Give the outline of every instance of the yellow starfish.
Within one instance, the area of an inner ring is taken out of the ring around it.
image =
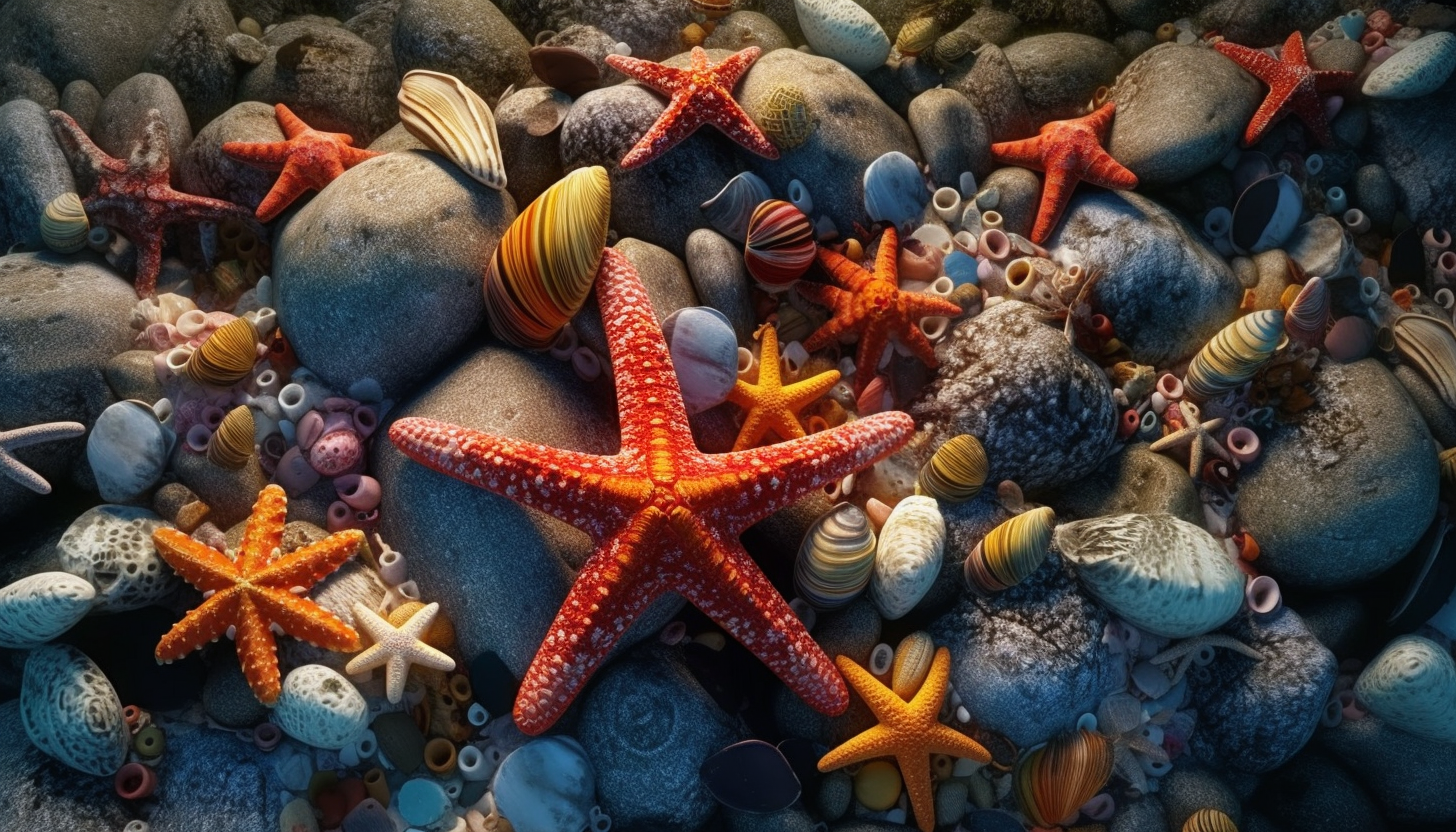
[[[820,398],[838,382],[841,376],[837,370],[831,370],[786,386],[781,383],[780,359],[776,330],[772,324],[764,324],[756,333],[762,342],[757,385],[739,379],[727,399],[744,408],[747,414],[734,446],[734,452],[756,447],[770,429],[783,441],[806,436],[797,416],[798,411]]]
[[[941,646],[936,652],[929,674],[916,695],[908,703],[850,659],[841,655],[835,661],[849,683],[867,704],[879,723],[829,752],[818,763],[819,771],[824,772],[878,757],[894,756],[910,797],[916,823],[923,832],[931,832],[935,824],[929,757],[934,754],[946,754],[985,763],[990,761],[990,753],[973,739],[940,722],[938,717],[948,683],[950,656],[947,648]]]

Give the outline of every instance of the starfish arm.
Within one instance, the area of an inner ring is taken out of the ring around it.
[[[898,257],[899,247],[898,234],[895,227],[891,226],[886,228],[880,240],[876,255],[873,275],[874,279],[888,284],[893,287],[898,287]]]
[[[1293,96],[1288,102],[1288,109],[1295,114],[1306,127],[1320,145],[1329,145],[1334,142],[1333,135],[1325,115],[1325,110],[1317,92],[1306,95]]]
[[[345,667],[345,674],[355,675],[371,671],[388,663],[392,655],[382,643],[375,643],[364,650],[349,660]]]
[[[756,446],[760,443],[770,426],[765,411],[761,408],[754,405],[751,400],[747,404],[736,402],[746,409],[745,420],[739,431],[732,450],[737,451],[745,450]]]
[[[1092,113],[1078,120],[1084,125],[1089,128],[1101,139],[1106,139],[1108,129],[1112,126],[1115,110],[1115,101],[1109,99],[1106,103]]]
[[[1314,73],[1317,93],[1328,94],[1344,91],[1356,77],[1354,72],[1335,70],[1316,70]]]
[[[896,760],[902,776],[906,793],[909,797],[916,825],[923,832],[933,832],[935,824],[935,817],[933,793],[929,770],[929,752],[923,753],[916,752],[896,754]]]
[[[180,659],[192,652],[220,638],[236,619],[239,606],[240,594],[237,590],[225,590],[212,595],[173,626],[160,640],[155,650],[155,656],[158,662],[168,662]]]
[[[714,74],[723,87],[730,90],[735,87],[742,76],[760,56],[762,52],[761,48],[756,46],[750,46],[733,54],[711,69]],[[694,57],[701,47],[694,47]],[[703,52],[704,60],[706,60],[706,52]]]
[[[433,623],[440,609],[440,604],[436,602],[431,602],[418,610],[406,620],[398,630],[410,639],[418,640],[422,639]]]
[[[857,347],[853,388],[856,395],[863,392],[876,375],[880,361],[889,342],[891,318],[882,315],[869,320],[868,324],[864,327]]]
[[[909,291],[900,293],[900,299],[906,311],[904,317],[908,319],[919,320],[920,318],[934,316],[957,317],[962,314],[962,309],[954,303],[941,297],[923,293]]]
[[[221,144],[221,150],[226,156],[254,167],[270,171],[281,171],[287,162],[289,146],[288,142],[251,142],[232,141]]]
[[[820,759],[817,765],[819,772],[827,772],[873,759],[890,755],[896,739],[895,733],[885,725],[875,725],[833,749]]]
[[[392,703],[402,701],[410,667],[407,659],[398,654],[393,654],[385,661],[386,673],[386,699]]]
[[[357,632],[336,615],[309,599],[300,597],[288,591],[268,588],[256,588],[250,597],[258,612],[270,621],[275,622],[289,635],[319,647],[342,652],[352,652],[360,649],[360,640]]]
[[[1158,439],[1149,445],[1149,450],[1156,453],[1188,444],[1196,437],[1197,433],[1193,428],[1184,428]]]
[[[66,421],[33,425],[9,431],[0,432],[0,445],[9,450],[62,439],[71,438],[83,435],[87,429],[83,423]]]
[[[443,671],[453,670],[456,666],[455,660],[443,652],[423,642],[416,642],[409,654],[408,659],[410,664]]]
[[[779,150],[733,98],[725,92],[712,91],[704,97],[714,104],[707,111],[706,122],[711,124],[739,145],[760,156],[771,159],[778,159],[780,155]]]
[[[1283,45],[1281,55],[1283,62],[1293,63],[1307,67],[1309,64],[1305,48],[1303,36],[1297,29],[1289,35]]]
[[[662,155],[695,132],[704,122],[703,113],[688,108],[687,103],[689,99],[686,94],[675,94],[657,120],[619,162],[619,167],[628,170],[640,167]]]
[[[255,576],[271,561],[276,550],[281,546],[287,511],[287,499],[284,490],[276,484],[270,484],[259,493],[246,524],[237,559],[238,573],[245,576]]]
[[[758,334],[761,340],[760,357],[758,376],[758,387],[771,389],[781,387],[782,383],[780,360],[781,356],[776,328],[772,325],[767,324],[759,328]]]
[[[836,286],[853,292],[861,289],[874,280],[873,276],[858,263],[833,250],[821,246],[817,251],[817,258],[820,265]],[[819,285],[800,283],[795,286],[809,287]],[[816,300],[827,306],[833,305]]]
[[[918,324],[919,318],[911,318],[898,334],[901,342],[915,357],[931,368],[939,368],[939,361],[935,353],[933,345]]]
[[[1251,146],[1258,143],[1270,127],[1286,114],[1290,100],[1284,96],[1277,96],[1271,91],[1258,108],[1247,126],[1243,141],[1246,146]]]
[[[1105,151],[1100,150],[1095,153],[1087,169],[1080,177],[1085,181],[1103,188],[1129,190],[1137,187],[1138,179],[1134,173],[1119,163]]]
[[[872,675],[864,668],[846,656],[841,655],[836,658],[836,664],[849,683],[869,708],[878,722],[885,725],[891,725],[899,721],[906,710],[906,702]],[[922,686],[922,691],[930,684],[928,679]]]
[[[285,590],[295,586],[310,587],[338,569],[356,553],[364,541],[364,534],[358,530],[352,529],[333,534],[324,539],[294,551],[254,573],[252,582]]]
[[[348,146],[340,149],[340,156],[342,164],[346,169],[354,167],[363,162],[373,158],[386,155],[382,152]]]
[[[123,172],[127,167],[124,161],[113,157],[101,150],[70,115],[61,110],[51,110],[49,114],[54,132],[61,147],[72,160],[78,155],[84,159],[91,170],[97,173],[102,171]]]
[[[1043,143],[1041,135],[1019,140],[996,143],[991,146],[992,156],[997,162],[1034,169],[1040,171],[1045,171],[1042,159]]]
[[[986,748],[970,737],[949,726],[941,724],[931,727],[926,744],[926,751],[930,754],[945,754],[958,758],[971,759],[983,764],[990,762],[991,756]]]
[[[52,488],[47,480],[13,456],[2,446],[0,446],[0,474],[6,475],[13,481],[30,490],[42,495],[51,493]]]
[[[352,605],[352,610],[355,627],[367,634],[372,641],[376,643],[382,642],[397,630],[384,618],[368,606],[362,603],[357,602]]]
[[[826,394],[837,384],[841,377],[839,370],[829,370],[809,378],[800,380],[784,388],[784,394],[790,403],[790,407],[796,411],[818,400]]]
[[[237,565],[220,552],[192,539],[178,530],[171,528],[162,528],[153,532],[153,542],[160,556],[174,571],[191,585],[204,592],[225,590],[235,584],[239,573]]]
[[[136,250],[136,259],[134,288],[138,297],[145,298],[154,294],[157,277],[160,273],[163,238],[161,229],[157,228],[146,233],[132,236],[131,240]]]
[[[657,63],[639,58],[614,54],[608,54],[605,58],[606,64],[629,77],[667,96],[672,96],[681,83],[681,79],[687,74],[684,70],[667,67]]]
[[[275,108],[275,116],[286,137],[292,139],[307,133],[311,128],[296,115],[284,103],[276,103]]]
[[[1268,86],[1272,86],[1271,82],[1278,78],[1283,69],[1280,61],[1259,50],[1225,41],[1214,45],[1217,51],[1240,65],[1243,69],[1263,82]]]
[[[276,702],[281,692],[281,679],[276,650],[276,640],[268,624],[246,594],[239,594],[234,638],[241,667],[250,687],[260,702],[270,705]]]

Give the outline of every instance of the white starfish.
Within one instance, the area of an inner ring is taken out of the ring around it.
[[[8,431],[0,431],[0,472],[26,488],[41,494],[49,494],[52,488],[44,478],[14,457],[10,452],[15,449],[41,443],[76,437],[85,433],[86,426],[77,422],[50,422]]]
[[[386,695],[390,703],[397,703],[402,699],[409,669],[413,664],[446,671],[455,668],[455,660],[419,639],[429,628],[440,608],[439,602],[427,604],[417,611],[398,629],[368,607],[359,603],[354,604],[355,624],[373,639],[374,644],[349,661],[345,669],[348,674],[356,674],[386,665]]]

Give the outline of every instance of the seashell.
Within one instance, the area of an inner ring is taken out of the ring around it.
[[[349,745],[369,727],[370,712],[365,699],[349,680],[327,666],[314,664],[297,667],[287,674],[271,718],[288,735],[303,743],[317,748],[337,750]]]
[[[882,27],[868,11],[851,0],[795,0],[794,5],[800,27],[806,40],[815,53],[835,60],[857,73],[868,73],[884,64],[891,50],[891,42]]]
[[[65,572],[42,572],[23,578],[0,589],[0,647],[12,649],[30,649],[38,647],[65,633],[91,610],[97,592],[88,580]]]
[[[581,309],[592,287],[605,245],[610,209],[610,183],[605,167],[593,166],[572,171],[541,194],[520,213],[506,231],[487,269],[484,282],[485,303],[492,330],[500,338],[523,348],[541,350],[549,348],[564,325]]]
[[[1039,568],[1046,557],[1052,534],[1055,512],[1048,507],[1040,507],[1017,515],[999,524],[973,549],[964,566],[964,573],[968,585],[974,593],[983,597],[1001,591],[1019,583]]]
[[[130,502],[148,490],[159,481],[166,471],[169,458],[177,439],[175,433],[159,421],[155,409],[142,402],[131,399],[110,405],[100,414],[86,439],[86,455],[102,499],[112,503]]]
[[[512,751],[500,762],[491,784],[496,806],[502,816],[510,818],[514,828],[520,832],[565,829],[591,830],[590,817],[596,802],[596,779],[592,764],[584,749],[575,739],[565,736],[553,736],[531,740]]]
[[[45,208],[39,222],[39,229],[42,240],[47,247],[56,252],[66,254],[74,253],[85,247],[90,228],[89,221],[79,196],[73,192],[66,192],[50,201]]]
[[[527,53],[534,74],[549,86],[573,98],[578,97],[601,86],[602,76],[601,69],[591,57],[578,49],[568,46],[539,45],[531,48]],[[565,108],[555,107],[556,103],[547,98],[545,108],[536,109],[536,114],[548,116],[546,122],[533,127],[531,135],[540,136],[549,135],[564,119]]]
[[[865,208],[871,220],[889,222],[898,227],[920,218],[930,196],[919,168],[914,161],[900,151],[890,151],[875,159],[866,169],[863,176]]]
[[[918,631],[905,637],[895,650],[891,672],[891,687],[894,693],[907,701],[911,700],[919,690],[929,673],[936,649],[933,640],[929,634],[923,631]]]
[[[1415,314],[1404,314],[1397,317],[1392,327],[1396,348],[1404,359],[1410,362],[1432,385],[1448,407],[1456,408],[1456,329],[1446,320]]]
[[[1081,806],[1097,794],[1107,783],[1111,776],[1113,764],[1113,749],[1110,743],[1099,734],[1085,729],[1059,736],[1023,757],[1015,771],[1013,790],[1022,813],[1037,827],[1063,826],[1075,819]]]
[[[258,358],[257,350],[258,340],[256,329],[246,318],[236,318],[215,330],[189,357],[184,368],[184,373],[197,384],[209,387],[226,388],[250,376],[252,369]]]
[[[939,572],[946,536],[945,522],[934,499],[924,496],[907,496],[896,505],[880,533],[869,590],[869,596],[885,619],[894,620],[907,615],[929,590]]]
[[[418,69],[405,73],[397,97],[400,119],[407,131],[433,150],[448,158],[470,177],[493,189],[504,190],[507,178],[494,119],[488,105],[460,79],[444,73]]]
[[[828,611],[845,606],[861,593],[868,584],[875,565],[876,536],[865,513],[850,503],[839,503],[812,524],[802,541],[796,561],[794,583],[797,594],[818,610]]]
[[[1286,174],[1276,173],[1257,180],[1242,192],[1234,208],[1230,239],[1236,251],[1241,254],[1256,254],[1281,246],[1293,233],[1298,224],[1303,205],[1303,194],[1297,182]]]
[[[957,28],[939,37],[934,44],[932,52],[935,61],[944,65],[956,62],[972,52],[980,43],[980,39],[973,33],[965,29]]]
[[[893,47],[901,54],[908,57],[918,55],[933,46],[940,35],[940,25],[933,17],[918,17],[907,22],[901,27]]]
[[[1234,191],[1241,194],[1256,182],[1277,172],[1273,161],[1268,155],[1258,151],[1249,150],[1240,154],[1231,173],[1232,184]]]
[[[743,172],[731,178],[718,193],[700,206],[709,223],[718,231],[735,241],[746,241],[749,222],[757,207],[773,198],[771,189],[763,179],[751,172]]]
[[[1333,360],[1343,363],[1348,363],[1367,357],[1375,346],[1375,331],[1372,325],[1362,317],[1353,315],[1338,319],[1325,335],[1323,346]]]
[[[1456,68],[1456,34],[1442,31],[1426,35],[1406,45],[1374,69],[1362,84],[1362,93],[1368,97],[1380,99],[1403,99],[1424,96],[1440,88]]]
[[[700,13],[709,20],[717,20],[732,12],[734,4],[733,0],[689,0],[689,6],[696,12]]]
[[[121,705],[115,690],[97,665],[82,652],[68,645],[46,645],[31,652],[25,663],[21,685],[19,708],[24,731],[36,748],[67,766],[87,774],[105,776],[114,774],[125,761],[131,745]]]
[[[1244,578],[1219,541],[1201,527],[1169,515],[1124,514],[1061,524],[1054,533],[1059,552],[1071,563],[1084,586],[1110,610],[1142,630],[1170,638],[1184,638],[1204,634],[1224,624],[1237,613],[1244,599]]]
[[[935,498],[938,502],[959,503],[972,499],[979,493],[986,479],[989,463],[982,445],[976,437],[962,433],[947,440],[921,468],[915,486],[915,493]]]
[[[220,467],[235,470],[243,468],[254,453],[254,440],[255,422],[251,408],[245,405],[241,405],[230,410],[213,434],[207,448],[207,457],[210,462]]]
[[[721,803],[737,811],[765,814],[783,811],[798,800],[802,791],[800,783],[790,763],[778,748],[762,740],[752,739],[736,743],[714,754],[703,762],[699,770],[699,777],[712,795]],[[544,830],[562,828],[557,826],[540,827]]]
[[[771,199],[760,204],[753,212],[747,229],[744,259],[748,271],[757,283],[768,291],[780,291],[796,283],[816,260],[817,246],[812,223],[804,213],[786,201]]]
[[[1329,315],[1330,299],[1327,285],[1321,277],[1316,276],[1308,279],[1289,306],[1284,317],[1284,328],[1291,339],[1308,347],[1318,347],[1324,340]]]
[[[1190,363],[1184,378],[1185,394],[1196,403],[1222,395],[1249,381],[1278,348],[1284,335],[1282,316],[1277,310],[1263,310],[1243,316],[1217,333]]]
[[[1442,481],[1449,487],[1456,488],[1456,447],[1441,451],[1439,455],[1439,470]]]
[[[772,89],[758,111],[760,115],[755,121],[763,132],[779,147],[786,150],[800,146],[811,136],[818,123],[810,116],[807,97],[799,87],[789,84],[779,84]]]
[[[1456,743],[1456,660],[1442,647],[1429,639],[1414,634],[1395,638],[1364,670],[1355,683],[1355,693],[1359,701],[1373,714],[1397,728],[1420,737],[1448,744]]]
[[[687,307],[674,312],[663,322],[663,330],[687,410],[691,414],[699,413],[724,402],[737,381],[738,343],[733,328],[723,313],[711,307]]]
[[[1211,808],[1201,808],[1195,812],[1186,820],[1181,828],[1181,832],[1239,832],[1237,825],[1228,815],[1217,809]]]

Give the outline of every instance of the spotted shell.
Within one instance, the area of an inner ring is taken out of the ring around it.
[[[448,158],[474,179],[491,188],[501,190],[505,188],[507,180],[494,119],[487,104],[461,80],[448,74],[426,70],[412,70],[404,76],[397,97],[400,118],[407,131],[433,150]]]
[[[816,123],[809,113],[807,97],[799,87],[789,84],[779,84],[772,89],[762,105],[761,116],[756,121],[764,133],[781,149],[791,149],[802,145],[814,131]]]
[[[579,311],[590,292],[605,246],[610,209],[610,182],[605,168],[594,166],[575,170],[546,190],[520,213],[507,229],[487,269],[484,282],[485,302],[492,329],[498,337],[527,349],[547,349],[563,326]]]
[[[254,451],[254,439],[255,423],[251,409],[245,405],[239,405],[226,414],[212,436],[206,451],[208,460],[219,467],[235,470],[244,467]]]
[[[794,583],[800,597],[818,610],[830,610],[845,606],[861,593],[869,583],[875,563],[876,536],[867,517],[862,510],[848,503],[839,503],[812,525],[801,544],[795,566]]]
[[[700,208],[711,225],[726,236],[735,241],[742,241],[746,239],[749,222],[755,209],[764,202],[772,198],[772,191],[764,180],[752,172],[743,172],[731,178],[715,196],[701,204]]]
[[[940,34],[940,26],[934,18],[928,17],[919,17],[906,22],[899,31],[894,48],[904,56],[916,56],[928,49],[935,43]]]
[[[771,291],[783,290],[797,282],[815,260],[817,249],[812,221],[798,208],[783,200],[768,200],[759,205],[750,218],[744,255],[746,266],[751,276],[764,288]]]
[[[1456,743],[1456,660],[1442,647],[1429,639],[1414,634],[1395,638],[1364,670],[1355,683],[1355,694],[1370,712],[1395,727],[1417,736],[1443,743]]]
[[[216,329],[188,358],[184,371],[188,378],[200,385],[223,388],[229,387],[247,377],[250,373],[257,359],[258,338],[255,328],[247,318],[239,317]]]
[[[1217,333],[1195,357],[1188,367],[1184,380],[1186,395],[1196,402],[1214,398],[1238,387],[1252,378],[1279,347],[1284,335],[1282,316],[1277,310],[1263,310],[1243,316]]]
[[[39,228],[42,240],[47,247],[59,253],[74,253],[85,247],[89,231],[89,221],[79,196],[72,191],[60,195],[47,204],[40,219]]]
[[[916,482],[915,493],[932,497],[943,503],[958,503],[972,499],[979,493],[986,479],[989,464],[983,446],[976,437],[966,434],[951,437],[938,449],[921,469]]]
[[[1301,287],[1286,311],[1284,319],[1284,328],[1290,338],[1306,346],[1317,347],[1324,341],[1329,316],[1330,302],[1328,287],[1322,278],[1316,276],[1311,278]]]
[[[1403,359],[1409,361],[1432,385],[1448,407],[1456,408],[1456,329],[1448,321],[1417,314],[1405,314],[1397,317],[1392,328],[1396,347]]]
[[[1016,769],[1014,780],[1014,790],[1020,810],[1038,827],[1063,826],[1074,820],[1080,807],[1098,793],[1110,780],[1113,764],[1113,750],[1109,741],[1095,733],[1084,729],[1059,736],[1024,757]]]
[[[917,631],[905,637],[895,650],[891,673],[891,687],[894,693],[907,701],[913,698],[920,688],[929,673],[936,649],[934,642],[930,635],[923,631]]]
[[[1192,814],[1185,822],[1181,828],[1181,832],[1239,832],[1238,827],[1228,815],[1217,809],[1209,808],[1202,808]]]
[[[884,618],[892,621],[908,614],[929,590],[939,572],[946,538],[946,525],[934,499],[924,496],[907,496],[898,503],[881,529],[870,586],[870,597]]]
[[[973,549],[964,566],[965,579],[972,591],[983,597],[1001,591],[1019,583],[1038,569],[1045,560],[1052,535],[1055,512],[1049,507],[1040,507],[1015,516],[999,524]]]
[[[718,20],[733,11],[734,0],[689,0],[689,4],[693,11],[701,14],[709,20]]]

